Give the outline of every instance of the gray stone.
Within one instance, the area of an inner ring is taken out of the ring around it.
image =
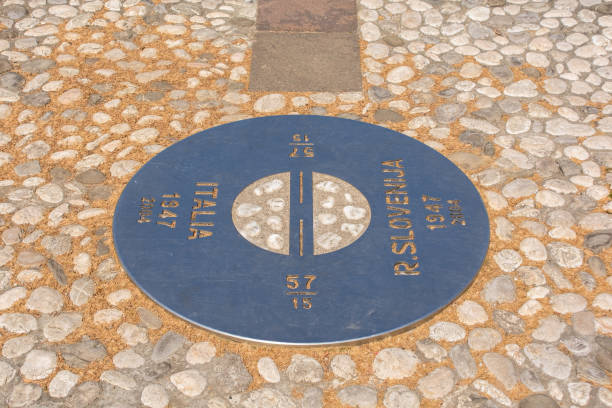
[[[221,393],[226,394],[232,394],[245,391],[253,379],[244,365],[240,356],[232,353],[227,353],[222,356],[214,358],[211,363],[211,367],[206,372],[206,378],[211,388],[216,390]]]
[[[380,122],[400,122],[405,120],[404,116],[395,111],[388,109],[378,109],[375,113],[374,117],[375,121]]]
[[[455,342],[460,340],[464,338],[466,333],[464,329],[459,325],[455,323],[443,321],[440,321],[430,326],[429,331],[429,337],[434,340],[438,341],[442,340],[451,342]]]
[[[122,376],[118,378],[112,374],[106,374],[104,379],[109,381],[100,381],[101,388],[101,392],[96,401],[96,405],[103,407],[135,407],[140,406],[139,402],[140,393],[137,389],[131,390],[122,388],[110,382],[110,381],[114,381],[125,387],[130,385],[129,381],[132,379],[129,375],[122,375],[118,373]],[[125,383],[120,381],[125,380]]]
[[[99,264],[96,270],[96,276],[103,281],[109,281],[115,278],[118,272],[115,267],[115,261],[111,258],[107,258]]]
[[[389,99],[392,98],[393,94],[387,89],[382,87],[374,86],[369,88],[368,89],[368,96],[375,102],[379,103]]]
[[[490,280],[486,285],[482,292],[482,295],[485,301],[492,304],[513,302],[516,298],[515,291],[515,286],[512,278],[506,275],[502,275]]]
[[[0,388],[4,387],[4,386],[12,381],[15,376],[16,372],[16,371],[9,363],[2,361],[0,361]]]
[[[21,375],[26,379],[31,380],[39,380],[47,378],[55,370],[57,362],[57,355],[53,352],[42,350],[31,350],[26,356],[23,364],[20,370]]]
[[[100,386],[97,382],[85,382],[78,385],[71,394],[67,400],[68,407],[73,408],[77,408],[89,406],[93,402],[96,400],[101,391]]]
[[[352,407],[363,408],[375,408],[377,405],[377,394],[376,390],[368,386],[356,385],[352,385],[343,389],[338,392],[338,397],[341,402]]]
[[[469,350],[468,346],[465,344],[459,344],[452,347],[449,353],[449,355],[452,361],[458,376],[462,379],[472,378],[475,377],[478,371],[477,368],[476,363]]]
[[[580,335],[589,336],[595,334],[595,317],[592,311],[582,311],[576,313],[572,315],[572,325],[576,333]]]
[[[301,404],[303,408],[323,408],[323,391],[319,388],[315,386],[310,386],[305,389],[303,393]]]
[[[131,349],[126,349],[118,353],[113,356],[113,363],[117,369],[122,369],[126,368],[131,369],[139,368],[145,364],[145,359]]]
[[[561,340],[562,344],[566,347],[568,351],[574,355],[579,356],[584,356],[590,354],[592,350],[590,342],[581,337],[576,336],[571,334],[565,334]]]
[[[574,293],[565,293],[556,295],[551,298],[551,304],[554,311],[561,314],[574,313],[580,312],[586,308],[587,304],[586,299],[582,296],[578,294]]]
[[[266,382],[273,383],[278,383],[281,379],[279,370],[273,359],[269,357],[263,357],[258,360],[257,367],[258,371],[261,376]],[[334,367],[332,361],[332,368]]]
[[[592,9],[597,12],[600,13],[607,15],[608,15],[612,14],[612,5],[608,3],[602,3],[604,4],[599,4],[595,5]]]
[[[289,379],[294,382],[304,382],[315,383],[321,381],[323,378],[323,369],[319,363],[319,362],[312,358],[304,355],[297,354],[292,356],[291,363],[287,369],[286,373]]]
[[[585,271],[579,271],[577,275],[582,285],[584,286],[586,290],[591,291],[595,290],[597,286],[597,282],[594,277],[587,272]]]
[[[141,323],[147,327],[153,329],[158,329],[162,326],[162,322],[156,314],[149,310],[141,307],[140,306],[137,310]]]
[[[536,183],[529,179],[519,178],[510,182],[504,186],[502,190],[502,194],[507,198],[517,198],[526,197],[534,194],[538,191],[538,187]]]
[[[567,325],[556,316],[552,315],[542,319],[540,321],[539,327],[533,331],[532,336],[535,340],[538,340],[548,342],[555,342],[559,340],[566,326]]]
[[[434,370],[426,376],[421,378],[418,382],[417,388],[423,395],[426,399],[440,399],[451,392],[455,384],[455,377],[453,371],[446,367],[441,367]]]
[[[592,256],[588,258],[587,263],[593,273],[594,274],[599,277],[603,277],[607,275],[607,273],[605,265],[603,261],[597,256]]]
[[[495,346],[501,342],[502,338],[501,334],[497,330],[490,328],[476,328],[471,330],[468,336],[468,344],[471,349],[477,351],[485,351],[492,350]]]
[[[209,41],[214,39],[218,37],[219,34],[214,30],[207,28],[202,28],[200,29],[194,30],[192,33],[192,37],[200,41]]]
[[[147,344],[149,341],[147,330],[144,328],[131,323],[123,322],[116,331],[121,337],[124,342],[130,346],[135,346],[139,344]],[[107,319],[110,321],[115,321],[120,319],[123,314],[119,309],[105,309],[96,313],[103,314],[99,318],[103,321]]]
[[[586,235],[584,241],[584,246],[591,250],[595,253],[599,253],[603,250],[609,248],[612,244],[612,230],[601,230]]]
[[[521,400],[519,404],[519,408],[559,408],[559,405],[550,397],[546,395],[542,394],[533,394]]]
[[[459,136],[459,140],[463,142],[471,145],[475,147],[479,147],[483,146],[486,141],[486,136],[481,132],[474,130],[464,130]]]
[[[396,385],[389,387],[385,393],[383,404],[386,408],[419,408],[420,405],[418,395],[407,387],[403,385]]]
[[[54,167],[50,170],[50,174],[53,182],[58,184],[62,184],[67,181],[71,176],[71,172],[61,167]]]
[[[542,370],[545,374],[560,380],[564,380],[568,378],[572,369],[572,360],[565,354],[552,345],[536,343],[530,343],[524,347],[525,354],[536,367]]]
[[[114,370],[107,370],[101,373],[100,380],[101,382],[105,382],[126,391],[130,391],[136,389],[137,384],[133,377],[125,373]],[[205,384],[205,379],[203,383]]]
[[[599,349],[596,353],[595,355],[596,361],[599,366],[605,370],[609,372],[612,372],[612,352],[604,349]]]
[[[311,114],[316,115],[320,115],[322,116],[327,115],[327,110],[325,107],[319,106],[315,106],[310,109]]]
[[[525,330],[525,322],[520,317],[513,313],[508,311],[497,309],[493,311],[493,318],[494,322],[508,334],[522,334]]]
[[[81,306],[87,303],[93,294],[95,290],[95,283],[91,278],[87,277],[83,277],[73,282],[69,295],[70,299],[75,306]]]
[[[52,259],[48,259],[47,261],[47,265],[48,267],[51,271],[52,272],[55,279],[61,286],[65,286],[67,283],[67,278],[64,271],[63,267],[56,261]],[[64,235],[64,237],[68,237],[68,239],[71,237]]]
[[[612,337],[602,336],[596,336],[595,339],[596,343],[601,347],[609,351],[612,351]]]
[[[525,285],[530,286],[537,286],[546,284],[546,280],[544,276],[541,271],[537,267],[531,266],[524,266],[517,269],[517,276]]]
[[[512,70],[508,66],[504,65],[498,65],[496,66],[492,66],[488,67],[488,68],[492,75],[499,79],[502,83],[507,84],[513,81],[514,77]]]
[[[12,69],[12,65],[11,64],[8,60],[4,59],[0,59],[0,73],[3,73],[11,70]],[[19,5],[18,7],[20,7]]]
[[[24,87],[25,83],[25,78],[19,74],[15,72],[8,72],[0,75],[0,88],[4,88],[9,90],[13,92],[18,92]]]
[[[12,247],[7,245],[7,246],[1,248],[0,251],[0,266],[4,266],[5,265],[12,260],[15,252],[13,248]],[[3,239],[4,237],[6,243],[7,239],[10,243],[11,240],[10,237],[5,237],[5,233],[4,235],[3,233]],[[11,234],[6,234],[6,235],[10,235]]]
[[[0,328],[4,329],[12,333],[20,334],[27,333],[34,330],[38,329],[38,324],[36,320],[33,316],[29,314],[19,313],[5,313],[0,316]]]
[[[28,161],[15,166],[14,169],[16,175],[20,177],[27,177],[35,175],[41,173],[41,168],[39,162],[36,160],[32,161]]]
[[[453,122],[466,113],[467,109],[466,105],[461,103],[453,103],[441,105],[435,109],[435,117],[437,121],[444,124],[448,124]]]
[[[63,359],[70,367],[77,368],[85,368],[89,363],[103,359],[107,354],[105,346],[97,340],[91,340],[88,338],[84,337],[80,342],[72,344],[62,345],[60,347]]]
[[[455,71],[455,69],[444,63],[430,63],[425,67],[424,72],[428,74],[440,75],[444,75],[449,73]]]
[[[18,383],[13,389],[8,399],[8,406],[12,408],[16,408],[25,407],[40,399],[42,394],[42,390],[40,386],[36,384],[26,383]]]
[[[568,159],[558,159],[557,162],[561,171],[565,177],[570,177],[581,174],[582,171],[580,166]]]
[[[398,348],[389,348],[379,351],[374,360],[373,365],[374,375],[380,379],[402,379],[410,376],[415,372],[416,366],[419,360],[414,352]]]
[[[543,266],[542,270],[552,281],[559,289],[572,289],[572,285],[568,279],[563,275],[558,266],[550,262],[548,262]]]
[[[498,105],[503,112],[509,114],[517,113],[521,111],[522,110],[522,106],[520,102],[516,99],[512,98],[504,98],[498,102]],[[512,71],[509,72],[512,74]]]
[[[0,290],[5,290],[9,288],[12,275],[12,271],[8,269],[4,268],[0,268]]]
[[[46,142],[38,140],[40,141],[35,141],[29,144],[23,148],[23,152],[26,153],[26,157],[29,159],[37,159],[45,156],[51,149],[49,145]]]
[[[56,290],[45,286],[41,286],[32,291],[26,303],[26,309],[37,311],[43,313],[52,313],[60,311],[63,306],[63,296]]]
[[[470,325],[474,325],[486,322],[488,319],[487,313],[483,307],[479,304],[475,302],[470,300],[465,300],[457,309],[458,317],[460,322],[464,324]]]
[[[526,369],[521,372],[519,376],[521,381],[530,391],[535,392],[544,392],[545,388],[535,372],[530,369]]]
[[[36,92],[29,93],[23,96],[22,101],[24,105],[35,107],[42,107],[47,105],[52,101],[48,93],[43,91],[38,91]]]
[[[486,142],[482,147],[482,152],[487,156],[494,156],[495,154],[495,147],[493,143],[489,141],[490,142]]]
[[[566,243],[558,242],[552,242],[546,246],[552,260],[561,267],[568,268],[576,268],[581,266],[583,262],[583,252],[579,249]]]
[[[109,198],[112,193],[112,187],[107,185],[96,185],[87,190],[87,194],[88,198],[93,201],[100,200],[105,200]]]
[[[31,205],[19,210],[14,213],[11,219],[14,223],[19,225],[26,224],[35,225],[42,221],[44,216],[43,215],[44,210],[41,206]]]
[[[185,357],[188,364],[193,365],[200,364],[204,364],[210,362],[216,354],[216,349],[213,345],[208,342],[199,342],[192,345],[187,352],[186,357]]]
[[[172,331],[168,331],[160,338],[154,347],[151,357],[151,360],[157,363],[165,361],[172,356],[175,352],[181,348],[185,341],[184,337]]]
[[[103,173],[96,169],[89,169],[76,175],[76,180],[83,184],[99,184],[105,181],[106,177]]]
[[[610,378],[606,373],[597,363],[586,358],[582,358],[577,361],[576,366],[576,373],[578,377],[600,384],[605,385],[610,384]]]
[[[57,316],[53,316],[43,327],[43,333],[46,339],[51,342],[57,342],[63,340],[74,331],[82,325],[82,314],[73,312],[71,313],[61,313]]]
[[[28,10],[23,6],[16,4],[10,4],[0,8],[0,12],[2,16],[6,17],[12,20],[18,20],[24,17],[28,14]]]
[[[156,384],[149,384],[142,390],[141,397],[141,401],[146,407],[155,408],[165,408],[169,402],[169,398],[166,391],[162,385]]]
[[[5,245],[12,245],[16,244],[20,242],[22,237],[22,230],[18,227],[13,227],[3,231],[2,235],[2,239]],[[4,259],[2,254],[0,254],[0,266],[5,264],[9,261]],[[2,250],[0,250],[0,253],[8,248],[11,250],[11,258],[13,249],[9,247],[6,247]]]
[[[571,401],[575,403],[580,406],[584,406],[588,404],[592,387],[589,383],[583,382],[572,382],[568,384],[568,389],[570,396]]]
[[[33,335],[27,335],[25,336],[15,337],[10,339],[5,342],[2,348],[2,355],[7,358],[12,359],[23,355],[33,349],[37,342],[37,336]],[[0,387],[2,386],[0,380]]]
[[[32,58],[20,64],[20,68],[25,72],[32,74],[38,74],[42,73],[55,66],[57,64],[53,60],[49,59],[37,58]]]
[[[459,167],[464,170],[469,171],[477,170],[482,167],[487,163],[487,159],[475,154],[469,152],[460,151],[452,153],[447,157],[452,161]]]
[[[419,340],[416,344],[418,351],[420,351],[426,360],[433,360],[437,362],[440,362],[444,360],[448,354],[446,350],[430,338]]]
[[[50,396],[54,398],[63,398],[67,396],[76,384],[79,378],[79,376],[67,370],[62,370],[57,373],[51,381],[48,388]]]
[[[349,380],[354,378],[357,376],[356,365],[355,363],[348,354],[341,354],[334,356],[331,362],[331,368],[335,376],[344,379]]]
[[[242,400],[241,407],[248,408],[298,408],[297,404],[289,397],[275,389],[264,387],[251,392],[246,397],[246,399]],[[220,407],[223,405],[217,405]]]
[[[512,360],[498,353],[487,353],[483,356],[483,360],[490,373],[508,390],[512,389],[518,383],[518,377]]]

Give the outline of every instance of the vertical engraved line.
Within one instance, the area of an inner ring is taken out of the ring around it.
[[[300,219],[299,242],[299,255],[302,256],[303,256],[303,219]]]
[[[299,176],[299,187],[300,191],[299,192],[299,203],[302,204],[303,202],[303,173],[304,172],[300,171]]]

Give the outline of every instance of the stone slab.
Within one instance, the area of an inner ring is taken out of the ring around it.
[[[118,257],[134,283],[166,309],[195,324],[226,335],[259,342],[301,345],[342,343],[372,338],[411,326],[446,306],[467,288],[476,275],[488,250],[489,222],[483,203],[473,184],[452,162],[422,143],[391,130],[357,121],[319,116],[288,115],[250,119],[212,128],[174,144],[146,163],[126,186],[116,206],[113,224],[113,236]]]
[[[324,0],[258,0],[257,5],[258,9],[256,26],[257,30],[264,31],[318,32],[355,32],[357,27],[356,4],[354,0],[336,0],[332,1]]]
[[[350,33],[292,33],[256,32],[253,49],[249,87],[251,91],[291,92],[296,91],[327,91],[331,92],[356,91],[361,91],[362,81],[360,62],[359,44],[354,34]]]

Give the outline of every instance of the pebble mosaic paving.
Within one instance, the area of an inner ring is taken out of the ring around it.
[[[284,17],[276,6],[267,18],[256,14],[274,1],[196,0],[1,0],[0,13],[0,407],[246,407],[508,407],[529,408],[612,407],[612,281],[611,266],[612,222],[610,196],[612,157],[612,4],[597,0],[530,1],[526,0],[358,0],[354,36],[348,32],[266,32],[266,24],[320,23],[329,2],[312,1],[315,10],[305,18]],[[124,185],[141,165],[170,144],[202,129],[250,117],[294,112],[345,117],[386,126],[423,142],[451,159],[469,175],[484,198],[491,221],[491,244],[485,264],[473,285],[446,310],[409,331],[365,344],[338,347],[288,348],[239,343],[210,334],[174,317],[147,299],[118,266],[111,240],[112,209]],[[278,87],[255,68],[281,69],[300,56],[322,79],[290,72],[278,78]],[[312,35],[333,46],[309,61],[303,51],[315,48]],[[257,51],[262,35],[273,37],[274,46]],[[350,4],[338,0],[338,9],[350,11]]]

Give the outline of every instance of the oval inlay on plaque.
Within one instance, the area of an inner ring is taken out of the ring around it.
[[[489,224],[486,210],[476,189],[464,173],[442,155],[423,144],[400,133],[366,123],[330,117],[291,115],[250,119],[208,129],[172,145],[147,162],[127,184],[117,204],[112,228],[117,255],[132,280],[151,298],[174,314],[202,327],[237,338],[268,343],[306,345],[341,343],[371,338],[411,326],[451,303],[473,281],[486,255],[489,241]]]

